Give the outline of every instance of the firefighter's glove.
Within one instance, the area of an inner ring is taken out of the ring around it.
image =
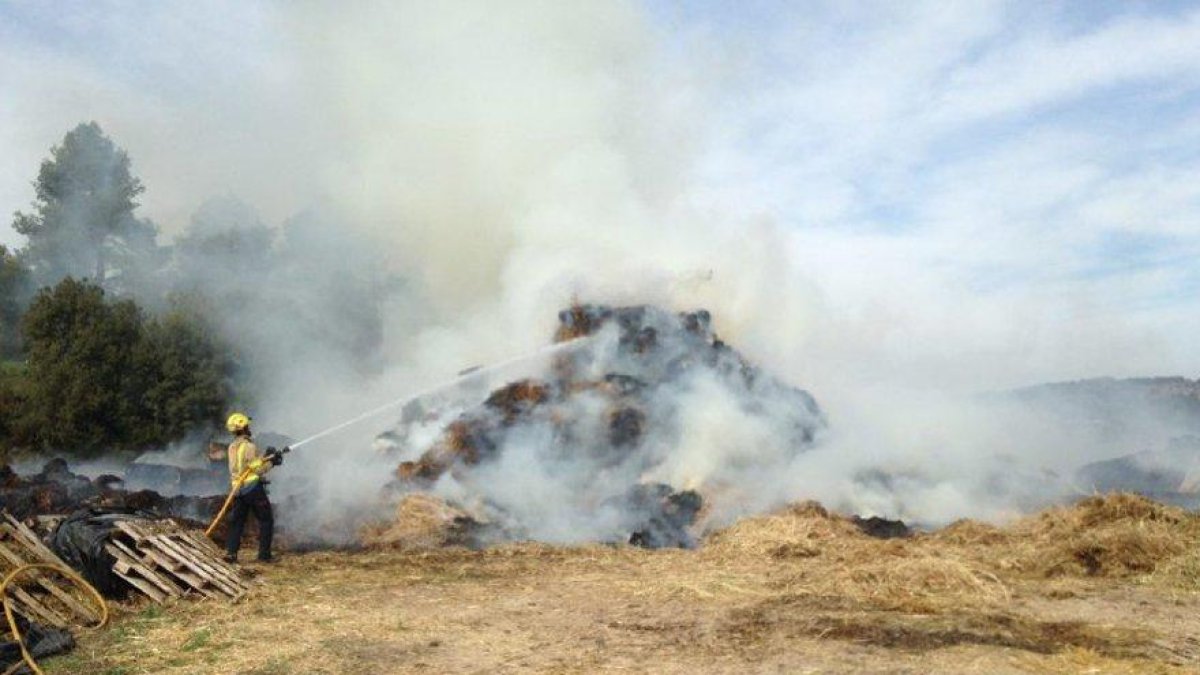
[[[280,466],[283,462],[283,456],[281,452],[273,446],[267,448],[264,455],[264,459],[270,462],[275,466]]]

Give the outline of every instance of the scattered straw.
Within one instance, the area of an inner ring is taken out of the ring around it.
[[[1048,576],[1074,575],[1119,577],[1152,573],[1160,565],[1200,544],[1200,530],[1197,526],[1197,517],[1175,507],[1167,506],[1136,495],[1115,493],[1087,498],[1071,506],[1052,508],[1018,522],[1008,529],[1018,550],[1019,569]]]

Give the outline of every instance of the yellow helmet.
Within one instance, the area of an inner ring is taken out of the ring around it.
[[[226,424],[227,429],[232,433],[236,433],[245,430],[249,425],[251,420],[245,413],[235,412],[228,417]]]

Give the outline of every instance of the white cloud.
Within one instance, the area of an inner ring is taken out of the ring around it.
[[[1196,373],[1200,349],[1181,332],[1196,328],[1199,301],[1188,295],[1182,257],[1200,250],[1200,142],[1195,131],[1200,60],[1200,11],[1160,16],[1137,8],[1068,21],[1052,6],[1018,3],[924,3],[862,7],[833,4],[806,7],[807,19],[765,15],[747,21],[758,45],[747,87],[721,107],[700,203],[727,216],[759,213],[795,226],[797,259],[821,289],[832,317],[819,359],[864,362],[866,372],[965,387],[1010,384],[1041,379],[1144,372]],[[1170,243],[1170,250],[1146,253],[1129,247],[1157,240]],[[708,46],[709,51],[723,48],[716,32]]]

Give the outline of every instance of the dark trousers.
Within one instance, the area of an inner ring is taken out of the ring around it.
[[[259,531],[258,536],[259,545],[258,559],[262,560],[271,558],[271,547],[273,535],[273,515],[272,506],[264,486],[260,483],[247,491],[236,496],[231,507],[228,535],[226,545],[228,555],[237,556],[248,515],[252,512],[257,522]]]

